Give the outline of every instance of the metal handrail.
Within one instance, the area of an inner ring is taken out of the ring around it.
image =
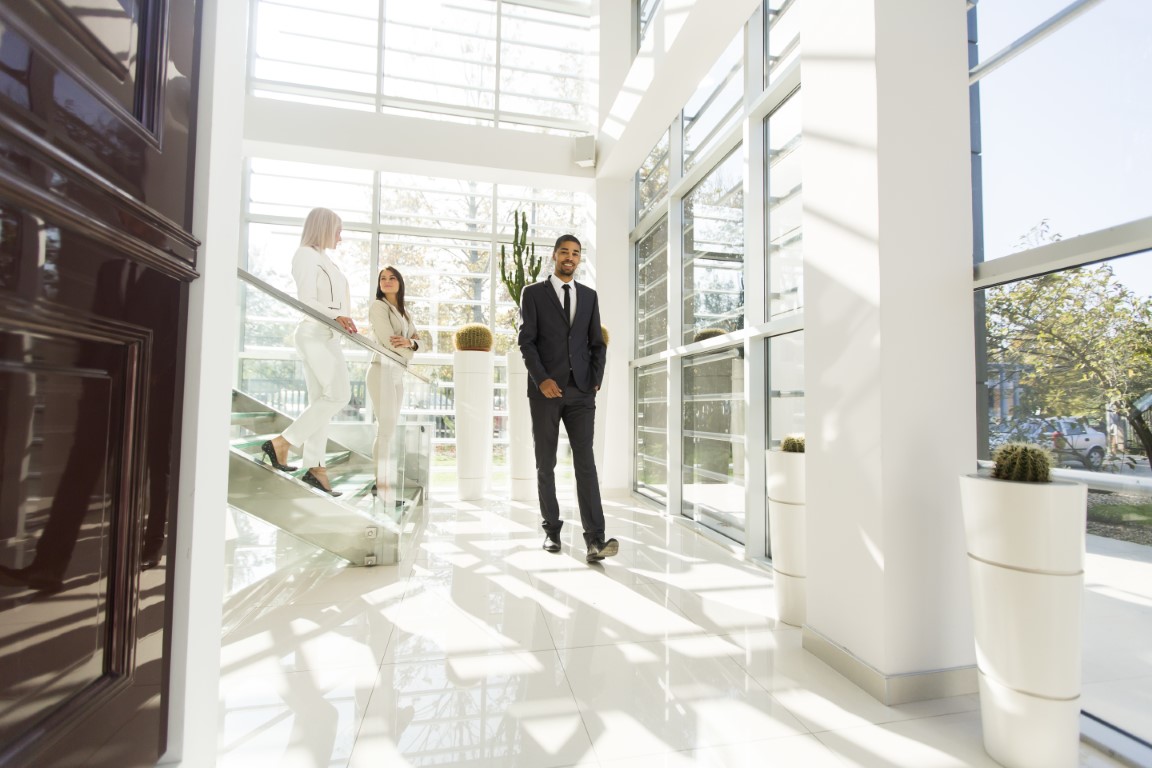
[[[379,355],[384,359],[403,368],[407,374],[425,383],[431,383],[428,378],[411,370],[404,359],[398,354],[359,334],[350,333],[339,323],[253,275],[242,268],[237,267],[237,274],[240,279],[283,304],[341,333],[343,337],[353,343]]]

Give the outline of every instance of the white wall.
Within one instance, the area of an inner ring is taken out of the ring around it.
[[[910,3],[899,0],[803,0],[802,21],[806,369],[809,539],[809,628],[882,676],[963,667],[973,661],[957,477],[974,469],[975,422],[971,408],[974,371],[970,172],[965,4],[961,3]]]

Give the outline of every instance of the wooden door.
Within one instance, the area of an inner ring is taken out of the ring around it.
[[[197,0],[0,0],[0,766],[152,766],[165,749],[172,587],[167,565],[173,542],[187,288],[196,275],[197,241],[190,235]]]

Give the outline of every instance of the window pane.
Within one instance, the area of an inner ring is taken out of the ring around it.
[[[669,133],[667,130],[647,157],[636,175],[637,221],[666,198],[669,190],[670,172]]]
[[[263,80],[374,95],[376,88],[379,3],[375,0],[263,0],[255,5],[255,54],[252,77]]]
[[[683,426],[682,513],[742,543],[744,539],[744,393],[743,358],[738,348],[683,358],[683,393],[682,416]]]
[[[708,335],[738,330],[744,327],[743,252],[743,154],[739,147],[691,191],[684,201],[684,318],[683,341],[690,344],[702,332]]]
[[[767,339],[768,378],[767,408],[767,443],[769,449],[778,449],[785,436],[805,434],[804,367],[804,331],[799,331]],[[765,525],[765,550],[769,557],[773,551],[769,533],[769,525]]]
[[[975,14],[981,61],[997,53],[1070,5],[1074,0],[1030,0],[1026,4],[1012,0],[982,0],[975,9]]]
[[[801,189],[801,145],[800,94],[790,98],[765,121],[767,147],[766,164],[767,193],[765,225],[767,230],[769,320],[803,307],[803,261]]]
[[[765,38],[767,46],[767,54],[765,64],[765,83],[772,83],[779,73],[790,63],[797,58],[799,51],[799,33],[800,21],[795,0],[766,0],[764,17],[766,30]]]
[[[665,501],[667,494],[667,463],[668,447],[667,443],[668,409],[668,370],[666,362],[635,369],[636,412],[635,431],[635,490],[659,501]]]
[[[636,244],[637,281],[636,356],[641,357],[663,351],[668,347],[668,228],[666,217]]]
[[[490,232],[492,228],[491,211],[493,188],[491,184],[463,180],[423,177],[390,173],[381,173],[381,225],[398,225],[469,234]]]
[[[648,33],[652,20],[660,5],[661,0],[633,0],[635,6],[635,10],[637,21],[637,36],[636,45],[637,49],[643,46],[644,41]]]
[[[1110,0],[1093,8],[978,82],[980,118],[978,140],[981,153],[977,175],[985,259],[1145,217],[1152,211],[1152,147],[1145,136],[1152,117],[1152,4],[1139,0]]]
[[[590,76],[594,59],[590,56],[591,38],[590,19],[586,17],[506,3],[502,5],[500,80],[500,117],[502,121],[537,123],[546,117],[578,126],[589,122],[590,93],[585,84],[595,79]]]
[[[251,161],[248,209],[251,214],[298,218],[302,221],[313,207],[326,207],[337,213],[346,224],[371,222],[373,176],[371,171],[304,163],[256,158]]]
[[[496,3],[492,0],[457,0],[450,4],[415,2],[385,2],[383,95],[388,99],[410,100],[441,110],[448,107],[490,114],[495,106],[497,34]]]
[[[744,33],[742,28],[698,87],[696,92],[683,108],[684,140],[684,171],[691,169],[702,155],[722,138],[729,128],[737,122],[742,111],[744,90],[743,81],[743,50]]]
[[[1145,641],[1152,629],[1152,504],[1146,485],[1152,476],[1147,459],[1152,447],[1152,358],[1149,354],[1148,330],[1152,325],[1152,252],[1144,252],[1104,263],[1045,275],[984,291],[980,298],[985,307],[987,366],[984,374],[987,389],[988,449],[1009,441],[1031,441],[1052,450],[1057,466],[1088,471],[1087,550],[1085,577],[1083,710],[1146,741],[1152,741],[1152,723],[1145,710],[1130,703],[1152,696],[1152,661]],[[1132,488],[1092,488],[1096,476],[1105,482],[1130,481]]]

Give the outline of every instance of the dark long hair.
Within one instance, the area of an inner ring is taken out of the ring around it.
[[[385,271],[390,271],[397,279],[399,283],[399,288],[396,298],[396,306],[402,316],[408,318],[404,305],[405,289],[405,282],[401,273],[394,267],[389,265],[382,268],[378,274],[376,286],[376,300],[387,301],[385,295],[378,284]]]

